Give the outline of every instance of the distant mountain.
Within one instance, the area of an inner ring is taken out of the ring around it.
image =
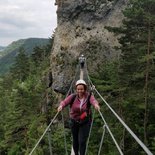
[[[1,51],[0,52],[0,75],[1,75],[9,71],[9,69],[13,63],[15,59],[15,58],[18,54],[20,48],[23,47],[26,53],[29,55],[33,52],[34,47],[38,46],[41,47],[47,45],[49,43],[49,39],[39,38],[30,38],[26,39],[21,39],[17,41],[12,42],[11,44],[4,48],[5,47],[0,46]]]
[[[0,46],[0,59],[3,55],[3,52],[5,48],[4,46]]]
[[[0,46],[0,51],[4,50],[5,47],[4,46]]]

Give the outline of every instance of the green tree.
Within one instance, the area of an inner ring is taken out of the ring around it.
[[[24,48],[20,48],[19,51],[19,53],[15,59],[15,62],[11,68],[11,72],[13,77],[14,77],[14,79],[18,80],[23,81],[28,77],[30,68],[29,58],[28,57],[25,53],[25,52]]]
[[[49,95],[46,93],[51,93],[52,96],[51,91],[47,92],[46,87],[47,89],[46,81],[45,77],[47,72],[49,71],[49,65],[50,45],[43,47],[42,50],[46,51],[41,60],[39,65],[32,62],[29,58],[25,53],[23,48],[19,50],[19,53],[16,58],[15,63],[12,67],[11,72],[7,74],[7,75],[0,79],[0,96],[1,94],[0,103],[0,122],[1,120],[0,129],[0,154],[11,154],[9,155],[18,154],[28,154],[38,139],[45,129],[47,124],[46,115],[42,111],[42,107],[44,107],[47,102],[45,99]],[[38,148],[42,152],[47,152],[48,148],[42,146]],[[51,110],[48,115],[52,114],[52,110]],[[48,142],[46,139],[45,141],[47,144]],[[50,99],[47,100],[50,102]],[[48,106],[51,108],[51,105]]]
[[[119,75],[120,87],[123,88],[121,93],[122,97],[122,101],[124,109],[124,115],[126,119],[135,131],[141,138],[143,134],[143,140],[147,146],[151,147],[153,140],[152,135],[153,137],[152,127],[154,123],[152,119],[153,116],[151,112],[152,107],[154,109],[153,101],[154,99],[154,86],[155,68],[154,64],[155,48],[154,44],[155,42],[155,0],[131,0],[128,8],[123,12],[125,17],[122,26],[118,28],[108,28],[109,30],[114,32],[115,34],[119,35],[119,41],[120,45],[119,49],[121,50],[120,66]]]

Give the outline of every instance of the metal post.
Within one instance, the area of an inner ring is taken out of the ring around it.
[[[51,138],[51,134],[50,136],[51,132],[51,129],[49,127],[48,134],[48,139],[49,145],[50,155],[52,155],[52,151]]]
[[[98,154],[99,155],[100,155],[103,142],[104,136],[105,136],[105,132],[106,128],[105,129],[106,125],[103,126],[103,131],[101,140],[99,149]]]
[[[45,113],[46,111],[47,125],[51,122],[49,122],[48,109],[49,98],[48,87],[46,90],[46,109]],[[48,138],[48,141],[49,145],[50,155],[52,155],[52,151],[51,140],[51,131],[50,126],[47,132],[48,136],[47,134]]]

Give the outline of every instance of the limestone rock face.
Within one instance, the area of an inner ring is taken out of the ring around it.
[[[76,65],[77,60],[80,54],[84,54],[87,60],[87,64],[89,72],[93,73],[100,68],[100,65],[105,61],[114,59],[118,56],[118,52],[114,51],[113,47],[118,44],[117,39],[112,33],[108,32],[105,28],[105,26],[119,26],[123,18],[122,10],[127,6],[127,0],[56,0],[57,9],[58,25],[55,32],[54,45],[52,50],[51,59],[51,65],[53,80],[53,86],[52,84],[53,89],[59,92],[64,93],[66,92],[68,88],[75,73]]]

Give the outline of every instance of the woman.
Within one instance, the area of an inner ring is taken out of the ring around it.
[[[71,126],[71,130],[73,138],[73,147],[75,154],[76,155],[85,155],[86,145],[87,140],[89,133],[91,122],[91,117],[90,104],[92,104],[95,108],[97,110],[101,109],[97,101],[92,94],[88,93],[87,90],[87,86],[85,81],[80,79],[80,80],[77,81],[75,87],[76,85],[76,96],[73,94],[69,95],[67,98],[62,101],[61,102],[58,108],[58,111],[62,111],[61,110],[68,105],[70,105],[70,110]]]

